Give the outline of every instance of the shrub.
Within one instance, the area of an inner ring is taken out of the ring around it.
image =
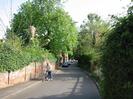
[[[16,50],[14,47],[7,44],[2,44],[0,47],[0,72],[8,71],[10,71],[8,70],[13,71],[22,67],[21,63],[21,59],[19,58],[23,55],[19,52],[21,51]]]
[[[10,71],[14,71],[22,68],[25,66],[27,66],[30,62],[37,61],[44,61],[45,57],[46,59],[46,54],[47,54],[49,53],[43,50],[43,49],[38,46],[35,46],[32,44],[29,46],[25,48],[22,48],[21,45],[21,41],[20,43],[19,39],[16,38],[14,41],[14,39],[10,39],[6,40],[6,42],[5,43],[1,43],[0,46],[0,72]],[[52,55],[49,56],[52,57]]]
[[[102,88],[103,98],[106,99],[133,99],[133,93],[132,95],[133,89],[133,68],[132,64],[133,60],[133,16],[132,14],[120,19],[119,20],[115,26],[115,27],[108,36],[107,40],[105,42],[102,59],[102,71],[104,78],[102,82]]]
[[[79,66],[85,69],[90,70],[91,62],[91,56],[89,55],[80,55],[79,58],[78,63],[79,61]]]
[[[84,68],[90,71],[91,72],[93,72],[93,68],[95,68],[99,62],[100,55],[98,51],[97,51],[93,48],[91,48],[88,50],[89,51],[81,55],[79,55],[79,60],[78,58],[79,61],[79,65]]]

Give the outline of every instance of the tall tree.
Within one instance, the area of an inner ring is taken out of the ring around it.
[[[36,35],[40,42],[40,46],[46,48],[55,53],[64,52],[72,52],[77,43],[77,31],[74,23],[70,16],[61,8],[60,3],[61,0],[33,0],[32,2],[28,1],[21,5],[21,7],[18,13],[14,15],[14,19],[12,21],[12,29],[14,33],[18,36],[22,38],[25,44],[29,43],[31,36],[31,35],[28,30],[29,26],[33,25],[34,26],[35,26],[37,30]]]
[[[81,30],[79,34],[79,40],[78,38],[79,42],[77,51],[79,58],[79,65],[80,63],[82,67],[83,65],[83,68],[87,69],[91,72],[94,73],[95,69],[97,72],[98,68],[100,71],[99,66],[100,52],[101,47],[99,46],[101,46],[104,39],[104,35],[105,35],[109,28],[109,24],[104,21],[100,18],[101,17],[95,14],[89,14],[87,17],[87,21],[84,21],[83,25],[81,25]],[[94,74],[97,75],[99,74]]]
[[[50,43],[50,47],[53,51],[58,52],[62,51],[63,52],[72,52],[74,47],[76,47],[77,43],[77,30],[73,21],[69,15],[64,10],[60,9],[58,9],[53,16],[54,16],[55,19],[52,21],[52,25],[50,26],[54,29],[53,32],[54,32]]]
[[[80,35],[79,40],[80,40],[79,45],[81,47],[79,47],[82,52],[86,53],[86,51],[88,52],[89,51],[89,48],[92,48],[100,46],[101,41],[102,43],[102,38],[104,34],[108,31],[109,27],[109,24],[104,21],[100,18],[101,17],[95,14],[89,14],[87,18],[88,18],[87,22],[84,21],[83,25],[81,25],[81,29],[80,33],[79,37]],[[84,49],[87,48],[88,50],[85,51],[82,51],[82,49]]]

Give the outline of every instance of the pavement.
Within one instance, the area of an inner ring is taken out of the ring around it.
[[[9,87],[0,89],[0,99],[4,99],[10,96],[21,92],[27,89],[28,88],[29,88],[36,85],[37,84],[41,82],[39,81],[28,81],[23,83],[22,83]]]
[[[69,68],[64,68],[60,70],[56,71],[55,77],[53,81],[50,81],[42,83],[42,81],[38,80],[34,80],[19,84],[18,84],[14,86],[2,89],[0,89],[0,99],[83,99],[101,99],[100,95],[99,94],[98,90],[94,82],[82,71],[78,68],[73,65]]]
[[[32,80],[24,82],[14,85],[15,86],[12,86],[0,89],[0,99],[5,99],[11,96],[19,93],[29,88],[38,84],[42,82],[41,80]],[[57,70],[54,72],[56,73],[59,71]]]

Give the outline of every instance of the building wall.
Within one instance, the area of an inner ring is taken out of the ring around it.
[[[3,88],[15,85],[16,84],[24,82],[31,80],[41,79],[40,76],[44,69],[46,69],[46,63],[48,62],[53,66],[53,70],[55,70],[55,64],[53,63],[51,63],[47,60],[41,63],[32,62],[34,63],[32,63],[20,70],[8,73],[9,72],[1,73],[0,74],[0,88]]]

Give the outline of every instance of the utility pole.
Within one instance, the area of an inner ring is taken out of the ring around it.
[[[12,9],[13,11],[12,6],[12,0],[10,0],[10,5],[11,3],[10,8],[10,22],[11,34],[11,38],[13,39],[12,46],[14,44],[15,40],[14,34],[13,34],[12,21]]]

